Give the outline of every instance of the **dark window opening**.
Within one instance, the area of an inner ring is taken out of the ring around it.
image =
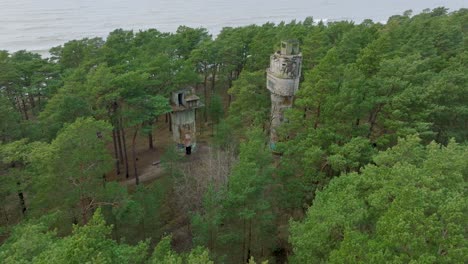
[[[180,93],[178,95],[178,101],[179,105],[183,105],[183,95],[184,94]]]

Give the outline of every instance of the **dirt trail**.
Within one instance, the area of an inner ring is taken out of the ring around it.
[[[164,171],[162,167],[159,163],[159,165],[151,165],[145,168],[139,176],[139,180],[141,184],[158,178],[162,176]],[[119,182],[123,185],[127,186],[131,186],[136,184],[135,178],[132,178]]]
[[[160,162],[156,160],[152,162],[158,162],[157,166],[152,164],[148,165],[142,169],[139,175],[139,179],[140,183],[148,182],[154,180],[163,176],[164,170]],[[196,150],[189,156],[184,156],[184,162],[190,163],[194,163],[202,159],[208,155],[211,148],[205,144],[207,143],[199,143]],[[121,184],[127,186],[132,186],[137,184],[134,177],[130,178],[125,180],[120,181]]]

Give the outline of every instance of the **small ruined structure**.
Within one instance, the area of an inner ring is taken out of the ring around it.
[[[270,140],[270,147],[274,150],[278,140],[277,129],[284,121],[284,111],[287,109],[292,107],[294,96],[298,90],[301,72],[302,55],[299,50],[299,43],[295,40],[281,41],[281,50],[270,56],[270,66],[267,70],[267,88],[271,94],[271,117]]]
[[[172,93],[171,100],[171,105],[172,109],[171,116],[171,127],[174,141],[176,142],[179,148],[185,148],[187,155],[190,155],[192,150],[196,145],[196,109],[204,106],[200,103],[200,98],[195,93],[193,88],[185,88]]]

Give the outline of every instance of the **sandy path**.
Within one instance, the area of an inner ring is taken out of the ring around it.
[[[161,177],[164,173],[164,170],[161,164],[156,165],[150,165],[142,169],[139,175],[139,179],[140,183],[143,183],[151,181]],[[190,157],[185,156],[185,159],[181,162],[195,163],[206,157],[208,155],[210,147],[205,144],[199,144],[197,150],[190,155]],[[131,186],[136,185],[135,179],[133,177],[119,182],[122,184],[126,186]]]
[[[163,170],[162,166],[160,164],[155,166],[151,165],[145,168],[139,176],[139,178],[140,184],[156,179],[162,176],[164,171]],[[135,185],[136,183],[135,178],[132,178],[119,182],[123,185],[128,186]]]

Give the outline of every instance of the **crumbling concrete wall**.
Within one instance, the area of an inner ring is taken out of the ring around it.
[[[197,108],[203,107],[199,100],[200,99],[195,93],[193,88],[189,87],[176,91],[172,93],[170,102],[172,107],[171,118],[171,126],[173,139],[175,143],[181,147],[183,146],[187,147],[190,146],[195,147],[196,143],[196,112],[195,112]]]
[[[189,109],[185,111],[179,111],[171,113],[172,128],[173,140],[178,144],[184,145],[187,143],[185,139],[189,135],[191,139],[191,145],[195,144],[196,140],[196,130],[195,113],[195,109]]]

